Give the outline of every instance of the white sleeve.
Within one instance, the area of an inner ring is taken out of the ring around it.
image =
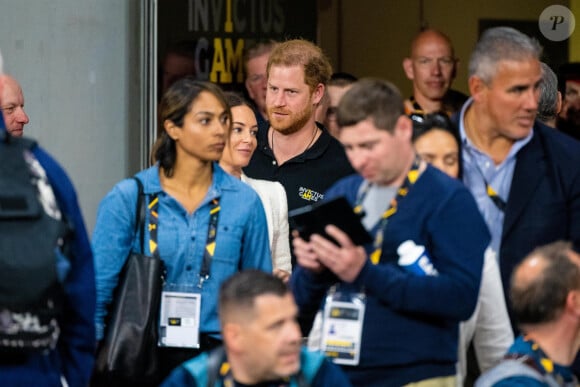
[[[273,268],[284,270],[291,273],[292,271],[289,234],[288,212],[286,192],[280,183],[275,183],[276,193],[275,198],[276,208],[273,209],[273,224],[274,226],[271,247],[273,259]]]
[[[484,263],[484,267],[479,299],[480,309],[477,316],[474,337],[474,346],[480,369],[483,372],[497,364],[506,352],[514,339],[505,301],[500,273],[495,254],[489,247],[485,254]]]

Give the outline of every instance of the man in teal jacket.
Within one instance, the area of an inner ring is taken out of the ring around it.
[[[165,380],[162,386],[248,386],[274,387],[283,386],[293,387],[320,386],[352,386],[347,378],[339,368],[328,361],[321,353],[308,352],[301,348],[301,333],[296,319],[298,311],[291,293],[283,282],[269,274],[256,270],[247,270],[234,275],[223,284],[220,291],[219,310],[224,347],[201,355],[182,364]]]

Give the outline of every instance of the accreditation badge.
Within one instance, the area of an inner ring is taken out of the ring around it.
[[[161,295],[161,303],[158,346],[163,347],[196,348],[200,348],[199,339],[200,311],[201,301],[201,293],[170,291],[164,290]]]
[[[346,295],[335,291],[330,291],[326,299],[326,303],[324,309],[322,329],[322,342],[321,349],[334,363],[348,365],[358,365],[360,356],[362,331],[364,318],[366,299],[364,293],[354,293]]]

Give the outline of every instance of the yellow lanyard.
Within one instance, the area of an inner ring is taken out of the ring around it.
[[[375,265],[379,263],[382,252],[383,234],[389,218],[395,214],[397,210],[399,201],[408,194],[411,187],[416,181],[420,175],[419,170],[421,163],[419,156],[416,156],[412,166],[407,175],[405,180],[390,203],[389,207],[382,214],[378,230],[375,237],[374,245],[374,250],[370,256],[371,262]],[[369,184],[359,196],[354,207],[354,212],[358,214],[362,214],[362,203],[370,187]]]

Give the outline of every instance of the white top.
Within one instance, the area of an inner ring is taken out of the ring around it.
[[[272,255],[274,269],[280,269],[288,272],[292,272],[289,238],[288,212],[286,192],[281,184],[277,182],[251,178],[242,173],[241,180],[252,187],[257,193],[264,207],[267,222],[269,238]]]
[[[462,386],[466,373],[466,355],[469,344],[473,338],[477,360],[482,373],[497,364],[503,357],[514,340],[503,292],[503,288],[496,255],[492,249],[488,248],[485,253],[480,291],[476,308],[470,319],[461,323],[460,328],[457,369],[457,386]]]

